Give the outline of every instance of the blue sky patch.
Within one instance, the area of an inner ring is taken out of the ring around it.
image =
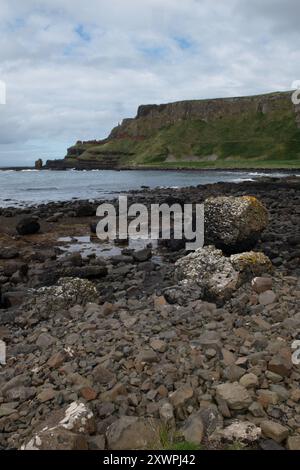
[[[82,24],[79,24],[75,27],[75,31],[82,40],[86,42],[90,42],[91,40],[91,36]]]

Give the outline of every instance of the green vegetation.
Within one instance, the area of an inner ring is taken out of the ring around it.
[[[201,120],[182,120],[172,125],[166,126],[143,140],[136,140],[129,138],[116,139],[110,140],[101,145],[87,145],[79,147],[82,153],[78,158],[83,160],[112,161],[117,161],[119,165],[173,168],[300,168],[300,130],[297,126],[294,113],[289,107],[264,114],[259,112],[219,118],[208,122]]]

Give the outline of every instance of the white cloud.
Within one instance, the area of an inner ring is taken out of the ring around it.
[[[80,0],[2,0],[0,16],[0,79],[7,83],[7,104],[0,107],[0,165],[16,163],[30,163],[42,154],[52,156],[57,151],[57,157],[63,156],[64,148],[78,139],[103,138],[121,118],[133,116],[139,104],[168,102],[176,100],[250,94],[290,88],[292,81],[300,78],[297,74],[300,57],[298,20],[300,9],[298,0],[254,0],[250,2],[245,0],[158,0],[89,0],[88,5]]]

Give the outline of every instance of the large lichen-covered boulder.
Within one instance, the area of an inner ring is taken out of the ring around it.
[[[175,277],[178,282],[176,290],[177,299],[183,299],[186,292],[190,299],[192,290],[198,298],[218,302],[222,302],[231,297],[232,294],[241,284],[255,275],[266,273],[272,269],[272,264],[268,257],[259,252],[247,252],[226,257],[221,250],[211,246],[206,246],[178,260],[175,264]],[[166,293],[167,297],[174,294],[174,290]]]
[[[268,221],[268,211],[264,206],[257,198],[250,196],[233,197],[231,196],[221,196],[219,197],[206,199],[204,204],[205,210],[205,245],[212,244],[221,249],[227,252],[235,253],[253,248],[263,230],[267,227]]]
[[[60,278],[56,286],[43,287],[34,291],[32,296],[23,304],[21,309],[22,313],[28,311],[33,311],[36,316],[43,318],[47,318],[62,311],[67,310],[76,305],[85,305],[90,302],[97,302],[99,296],[93,283],[85,279],[75,278]]]
[[[194,284],[201,288],[201,297],[214,300],[228,298],[237,287],[239,278],[239,274],[233,267],[229,259],[224,256],[222,251],[212,246],[201,248],[178,260],[175,264],[175,272],[177,279],[181,281],[181,285],[188,284],[186,285]]]

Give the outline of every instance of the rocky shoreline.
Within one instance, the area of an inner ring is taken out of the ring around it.
[[[269,221],[253,247],[255,261],[250,271],[236,265],[236,254],[224,256],[208,246],[195,257],[188,257],[183,245],[174,240],[166,246],[133,248],[120,245],[103,250],[93,233],[97,203],[73,200],[66,203],[51,203],[32,208],[0,208],[0,339],[7,349],[7,363],[0,366],[0,446],[4,449],[24,448],[101,449],[173,448],[184,441],[198,447],[214,449],[231,447],[270,449],[300,449],[300,366],[292,362],[292,342],[300,338],[300,222],[299,178],[275,179],[264,178],[253,182],[215,184],[190,188],[131,191],[129,201],[145,203],[200,203],[210,198],[229,196],[257,198],[268,211]],[[74,251],[72,247],[80,237],[91,238],[90,251]],[[190,274],[206,262],[205,272],[212,269],[210,279]],[[258,252],[270,259],[273,266],[261,262]],[[226,282],[235,278],[237,272],[239,280],[236,284]],[[212,261],[219,257],[221,262],[212,267]],[[224,283],[224,265],[227,269]]]

